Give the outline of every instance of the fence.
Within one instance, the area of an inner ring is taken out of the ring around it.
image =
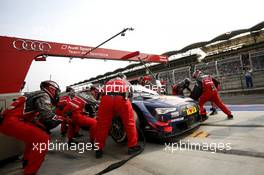
[[[241,56],[235,56],[237,57],[233,57],[226,59],[217,61],[216,68],[218,72],[218,76],[223,76],[232,75],[241,74],[243,69],[242,70],[243,66],[242,61],[240,57]]]
[[[189,66],[185,67],[184,67],[171,70],[162,72],[160,72],[158,78],[161,80],[166,81],[168,85],[172,85],[177,83],[185,78],[190,78],[191,72],[191,67]]]
[[[195,70],[197,70],[197,69],[202,71],[204,74],[208,74],[213,76],[217,76],[218,74],[217,69],[217,65],[216,67],[217,62],[215,61],[207,63],[202,63],[195,65]]]
[[[262,51],[252,52],[248,53],[248,57],[247,60],[243,59],[241,55],[231,57],[216,61],[206,63],[202,63],[195,65],[195,70],[200,69],[203,73],[211,75],[215,77],[220,81],[222,90],[243,89],[245,88],[245,81],[243,69],[244,66],[250,64],[249,66],[253,69],[253,81],[254,87],[264,87],[264,50]],[[160,80],[163,80],[167,82],[167,89],[170,94],[171,90],[171,85],[175,84],[184,79],[185,78],[190,78],[191,72],[191,66],[186,66],[188,67],[184,67],[172,70],[161,72],[159,75]]]
[[[254,71],[263,70],[264,70],[264,51],[258,51],[260,52],[256,52],[250,53],[250,61]]]
[[[185,67],[184,67],[171,70],[162,72],[160,72],[158,78],[162,81],[166,81],[166,88],[168,93],[171,94],[172,92],[172,85],[176,84],[177,83],[185,78],[190,78],[191,72],[191,67],[189,66]]]
[[[191,67],[189,66],[185,67],[184,67],[176,69],[173,70],[174,79],[174,83],[177,83],[185,78],[191,78]]]

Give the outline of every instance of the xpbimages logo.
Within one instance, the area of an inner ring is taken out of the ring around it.
[[[123,85],[115,84],[115,81],[114,84],[102,86],[100,85],[98,86],[98,90],[99,92],[104,94],[105,93],[106,95],[111,92],[116,92],[114,93],[122,92],[126,91],[127,88],[128,92],[137,92],[141,93],[145,91],[146,89],[152,91],[160,92],[162,93],[166,91],[166,86],[164,85],[153,85],[155,84],[149,85],[143,85],[145,86],[137,85]]]
[[[181,151],[191,151],[195,150],[202,151],[208,151],[212,153],[216,153],[218,151],[229,151],[232,149],[231,144],[232,143],[221,143],[223,142],[215,143],[198,143],[187,141],[182,141],[180,140],[179,142],[171,143],[165,143],[165,147],[164,151],[168,152],[173,153],[176,151],[180,150]]]
[[[57,142],[57,140],[54,142],[49,142],[49,141],[46,143],[33,143],[33,151],[38,151],[41,153],[48,150],[49,151],[76,151],[79,153],[83,153],[86,151],[99,150],[98,143],[89,143],[91,142],[83,143],[73,143],[69,144],[64,142]]]

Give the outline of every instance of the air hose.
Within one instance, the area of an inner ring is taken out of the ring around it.
[[[95,175],[101,175],[111,171],[118,168],[122,166],[127,162],[137,156],[143,152],[145,148],[146,140],[144,136],[143,131],[138,127],[137,126],[137,130],[141,137],[142,137],[143,141],[143,143],[141,147],[141,150],[135,154],[134,154],[127,158],[114,163],[110,165]]]

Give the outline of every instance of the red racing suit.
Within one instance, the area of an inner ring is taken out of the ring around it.
[[[131,101],[127,98],[129,93],[130,87],[130,83],[120,78],[116,78],[109,81],[104,85],[101,101],[99,106],[97,124],[96,141],[98,144],[100,150],[104,150],[103,149],[105,145],[105,141],[108,135],[108,132],[112,122],[112,118],[115,116],[119,116],[121,119],[127,134],[128,142],[128,147],[132,147],[137,145],[138,136],[137,133],[135,121]]]
[[[172,95],[177,95],[177,85],[173,85],[171,86],[172,88]]]
[[[97,123],[96,119],[88,117],[84,112],[85,104],[86,106],[86,101],[80,97],[76,96],[75,95],[72,99],[68,96],[65,96],[60,98],[60,101],[58,106],[59,110],[57,108],[58,112],[60,109],[63,116],[68,116],[71,118],[72,122],[69,126],[67,135],[69,139],[72,139],[76,133],[79,129],[80,128],[90,128],[90,136],[91,142],[94,142],[95,133],[96,129],[96,123]]]
[[[25,147],[23,159],[28,162],[24,168],[24,174],[35,174],[38,170],[44,160],[46,154],[48,150],[48,143],[51,136],[46,132],[60,124],[61,117],[56,115],[52,112],[51,108],[51,104],[50,97],[43,91],[36,91],[31,93],[26,94],[20,97],[11,104],[3,113],[4,120],[0,125],[0,132],[4,134],[15,138],[24,142],[25,143]],[[40,146],[40,144],[45,145],[45,149],[41,151],[35,146]]]
[[[231,111],[225,106],[220,97],[218,93],[218,91],[215,85],[212,77],[208,75],[202,75],[202,76],[197,78],[197,84],[198,82],[199,86],[202,86],[202,95],[201,95],[199,100],[200,114],[202,115],[206,115],[206,111],[204,107],[204,104],[208,101],[210,101],[214,103],[227,115],[231,115]]]
[[[71,93],[67,93],[67,95],[63,96],[61,96],[59,101],[56,107],[56,114],[62,116],[64,115],[63,112],[64,107],[70,102],[75,95]],[[68,129],[69,126],[67,125],[72,125],[72,123],[68,124],[67,123],[66,121],[62,122],[61,123],[61,133],[63,134],[67,133]],[[75,128],[75,134],[79,133],[80,127],[76,126],[70,126]]]

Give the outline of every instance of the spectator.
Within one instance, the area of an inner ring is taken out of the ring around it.
[[[253,83],[252,74],[253,71],[249,65],[245,66],[244,66],[243,70],[244,68],[244,74],[246,82],[247,89],[248,88],[252,88],[253,87]]]

